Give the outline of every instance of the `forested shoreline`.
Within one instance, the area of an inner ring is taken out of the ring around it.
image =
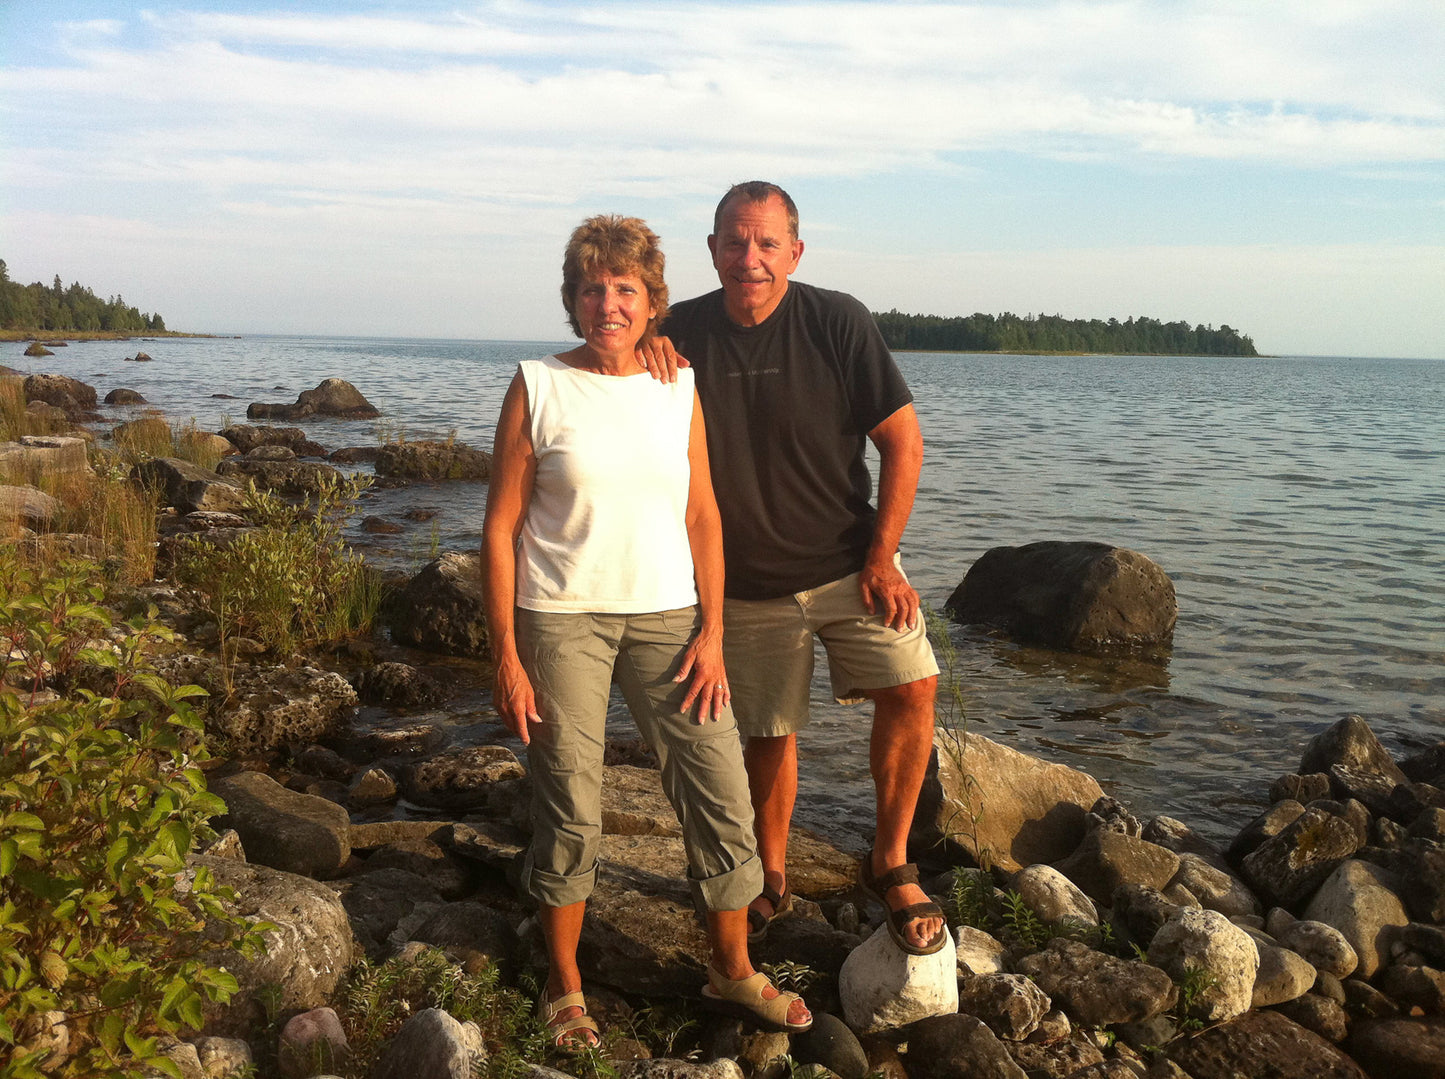
[[[65,288],[58,273],[49,287],[38,281],[26,286],[11,280],[5,261],[0,258],[0,330],[62,333],[74,331],[80,332],[164,333],[168,331],[160,313],[143,313],[118,295],[101,300],[91,289],[76,282]]]
[[[905,351],[1053,352],[1073,353],[1258,356],[1251,338],[1228,326],[1191,325],[1182,321],[1165,323],[1149,317],[1130,318],[1123,322],[1116,319],[1067,319],[1057,315],[978,314],[951,317],[902,313],[895,309],[873,315],[890,349]]]

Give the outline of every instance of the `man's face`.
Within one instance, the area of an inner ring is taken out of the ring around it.
[[[787,211],[781,199],[774,195],[765,202],[754,202],[744,197],[736,197],[724,208],[718,232],[707,239],[725,296],[726,312],[732,321],[743,326],[758,325],[769,317],[780,303],[788,287],[788,278],[796,269],[803,251],[803,243],[790,235]]]

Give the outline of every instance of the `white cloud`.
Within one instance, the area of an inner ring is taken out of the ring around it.
[[[1389,200],[1426,207],[1417,235],[1429,248],[1371,247],[1405,254],[1373,259],[1297,244],[1230,258],[1206,251],[1221,315],[1262,337],[1272,292],[1260,265],[1307,285],[1277,313],[1283,349],[1306,349],[1310,288],[1331,299],[1320,324],[1349,318],[1349,282],[1387,308],[1409,295],[1445,354],[1438,314],[1414,281],[1440,282],[1417,257],[1444,244],[1439,209],[1419,195],[1445,164],[1445,11],[1439,0],[1053,0],[1019,3],[670,3],[622,5],[486,2],[455,11],[369,15],[213,3],[58,25],[48,49],[27,48],[0,73],[0,224],[9,254],[24,244],[121,270],[124,252],[143,248],[179,271],[164,279],[184,297],[223,277],[233,295],[316,258],[337,265],[338,288],[370,294],[359,269],[380,252],[425,279],[429,266],[475,288],[485,275],[468,260],[546,267],[581,208],[649,207],[681,234],[698,229],[722,183],[748,175],[776,176],[791,184],[916,188],[969,171],[971,192],[1009,182],[978,167],[985,154],[1026,162],[1086,161],[1141,175],[1158,168],[1194,169],[1213,180],[1237,166],[1312,177],[1328,171],[1370,186],[1370,213]],[[1172,280],[1185,300],[1189,278],[1165,235],[1147,254],[1089,257],[1082,272],[1073,250],[1057,256],[952,253],[936,265],[909,251],[934,250],[938,233],[958,234],[961,196],[944,193],[911,209],[913,224],[893,238],[898,306],[951,310],[957,291],[927,289],[934,273],[946,284],[977,258],[997,272],[970,309],[1017,307],[1030,283],[1080,308],[1168,316]],[[390,306],[425,305],[426,282],[397,291]],[[856,273],[878,253],[834,254],[838,265]],[[520,323],[477,325],[471,332],[525,333]],[[683,282],[703,286],[707,268],[687,262]],[[1071,247],[1074,220],[1058,219],[1054,231]],[[1076,213],[1085,218],[1097,203],[1080,191]],[[217,252],[226,249],[250,253],[229,266]],[[1208,319],[1195,305],[1181,304],[1180,317]],[[1261,195],[1237,179],[1242,199]]]

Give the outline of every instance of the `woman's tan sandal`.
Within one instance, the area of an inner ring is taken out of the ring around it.
[[[705,1002],[715,1009],[739,1017],[752,1020],[769,1030],[794,1033],[806,1032],[814,1024],[811,1015],[804,1023],[789,1023],[788,1014],[793,1002],[801,999],[797,993],[779,990],[777,996],[767,1000],[762,992],[772,984],[764,973],[756,972],[747,978],[739,980],[726,979],[709,965],[708,970],[709,984],[703,987],[702,992]]]
[[[547,1027],[554,1047],[570,1051],[577,1051],[601,1045],[597,1022],[587,1013],[584,994],[579,990],[564,995],[552,1001],[547,1000],[544,993],[538,1000],[537,1012]],[[573,1007],[581,1009],[581,1014],[569,1019],[563,1020],[556,1018],[561,1013]]]
[[[904,927],[911,921],[935,918],[942,920],[944,915],[940,907],[932,900],[913,904],[894,910],[887,903],[886,892],[903,884],[919,884],[919,874],[916,864],[907,863],[890,869],[875,877],[871,871],[872,853],[864,857],[860,868],[859,882],[864,892],[883,906],[886,914],[885,924],[890,935],[899,948],[910,955],[925,956],[937,953],[949,938],[946,924],[942,925],[935,935],[922,946],[911,944],[904,933]]]
[[[791,910],[792,900],[790,889],[785,885],[780,893],[765,882],[759,896],[772,906],[772,914],[765,914],[750,907],[747,912],[748,931],[747,937],[748,943],[757,943],[763,940],[772,921],[781,915]]]

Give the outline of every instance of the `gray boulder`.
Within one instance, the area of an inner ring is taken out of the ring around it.
[[[349,817],[345,809],[328,800],[289,790],[261,772],[245,772],[212,780],[210,789],[226,803],[227,812],[220,820],[221,826],[235,829],[251,861],[284,871],[319,879],[335,876],[348,861],[351,851],[348,835]]]
[[[146,399],[137,391],[131,389],[118,387],[109,391],[103,399],[105,404],[112,405],[138,405],[147,403]]]
[[[1416,1019],[1401,1017],[1358,1022],[1352,1028],[1344,1048],[1376,1079],[1445,1079],[1445,1019],[1434,1017]]]
[[[211,1025],[212,1034],[249,1034],[269,1019],[264,1000],[279,986],[279,1011],[302,1011],[327,1005],[352,964],[352,933],[343,907],[333,889],[306,877],[229,859],[193,854],[187,865],[206,868],[220,885],[232,888],[237,896],[230,909],[254,921],[270,922],[275,927],[265,932],[265,951],[249,961],[227,952],[223,962],[242,987],[220,1019]]]
[[[257,459],[248,456],[226,458],[217,465],[217,473],[239,484],[254,483],[256,487],[294,496],[313,494],[327,487],[339,484],[344,478],[342,472],[327,464],[315,461]]]
[[[1091,652],[1120,647],[1168,647],[1177,618],[1177,602],[1172,582],[1157,564],[1138,552],[1094,542],[1041,541],[1018,547],[994,547],[978,559],[946,603],[956,621],[997,627],[1020,640],[1065,650]]]
[[[86,439],[77,437],[50,435],[26,435],[15,441],[0,443],[0,482],[12,484],[31,484],[46,478],[73,476],[87,477],[94,475],[88,460]]]
[[[958,1010],[982,1020],[998,1037],[1011,1041],[1020,1041],[1032,1035],[1052,1006],[1049,997],[1033,982],[1022,975],[1001,973],[982,975],[969,975],[958,980]]]
[[[276,419],[292,421],[315,415],[357,419],[376,418],[381,414],[352,384],[337,378],[324,379],[315,389],[301,392],[293,405],[253,403],[247,409],[247,419]]]
[[[953,1014],[933,1017],[914,1024],[908,1036],[907,1071],[909,1079],[1027,1079],[1026,1074],[1013,1060],[1003,1044],[983,1022],[970,1015]]]
[[[1228,871],[1216,867],[1197,854],[1185,853],[1179,855],[1179,870],[1169,883],[1187,888],[1206,909],[1218,911],[1227,917],[1252,916],[1260,913],[1260,904],[1244,883]]]
[[[61,409],[73,416],[94,410],[97,406],[97,393],[94,388],[76,379],[56,374],[33,374],[25,377],[23,384],[23,391],[26,402],[39,401]]]
[[[1289,907],[1307,899],[1336,868],[1359,849],[1361,840],[1354,827],[1344,818],[1312,806],[1276,835],[1261,844],[1243,859],[1241,867],[1245,878],[1257,894],[1268,904]]]
[[[1355,972],[1361,978],[1372,978],[1386,962],[1394,939],[1410,920],[1388,874],[1372,864],[1352,859],[1341,864],[1321,886],[1304,910],[1304,917],[1333,927],[1342,934],[1359,959]]]
[[[18,486],[0,486],[0,532],[6,532],[8,527],[17,525],[39,532],[49,531],[60,517],[62,505],[57,499],[30,485]]]
[[[388,1045],[371,1074],[374,1079],[470,1079],[475,1073],[474,1068],[485,1063],[487,1054],[480,1030],[474,1022],[460,1023],[443,1009],[426,1008],[412,1016]]]
[[[1161,1014],[1174,1005],[1177,995],[1175,984],[1164,970],[1146,963],[1124,961],[1094,950],[1079,942],[1056,937],[1044,951],[1025,957],[1016,964],[1017,970],[1033,979],[1046,994],[1075,1021],[1085,1026],[1106,1026],[1143,1020]]]
[[[412,665],[393,661],[381,663],[357,673],[351,681],[362,702],[370,704],[386,704],[396,707],[406,708],[438,704],[448,696],[447,690],[435,679]]]
[[[1258,967],[1253,987],[1250,1006],[1256,1008],[1273,1006],[1296,999],[1309,991],[1317,980],[1317,970],[1297,953],[1280,945],[1262,931],[1249,932],[1258,953]]]
[[[246,508],[246,492],[237,484],[217,473],[178,458],[157,458],[137,464],[131,471],[131,480],[159,493],[163,505],[172,506],[184,514],[199,511],[213,511],[227,513],[240,513]]]
[[[1279,1012],[1267,1010],[1251,1012],[1235,1020],[1209,1028],[1189,1038],[1178,1039],[1165,1049],[1168,1058],[1183,1068],[1191,1079],[1230,1079],[1244,1076],[1277,1079],[1370,1079],[1358,1065],[1328,1041],[1292,1022]]]
[[[1297,953],[1314,968],[1338,978],[1349,977],[1358,966],[1358,957],[1353,947],[1339,930],[1321,921],[1302,919],[1292,922],[1272,934],[1280,945]]]
[[[219,432],[219,436],[227,441],[234,449],[242,454],[248,454],[259,447],[268,446],[277,446],[289,449],[297,456],[321,456],[325,454],[324,447],[310,440],[303,429],[296,427],[279,427],[264,425],[230,425]]]
[[[1330,772],[1332,766],[1339,765],[1388,778],[1397,783],[1406,782],[1407,778],[1361,716],[1350,715],[1313,738],[1303,752],[1299,769],[1301,774]]]
[[[491,456],[487,453],[457,442],[419,441],[400,443],[389,443],[379,448],[374,462],[377,476],[429,481],[454,480],[483,481],[490,477]]]
[[[1125,884],[1138,884],[1161,890],[1172,880],[1179,868],[1180,856],[1156,844],[1115,831],[1100,829],[1088,833],[1075,852],[1053,865],[1095,902],[1108,903],[1117,888]]]
[[[418,805],[457,809],[479,808],[487,805],[493,786],[505,780],[525,776],[525,770],[509,748],[491,745],[467,747],[446,752],[403,768],[400,775],[401,787],[407,798]]]
[[[1014,875],[1010,884],[1029,909],[1045,922],[1095,926],[1099,920],[1096,906],[1077,886],[1058,870],[1050,866],[1040,864],[1026,867]]]
[[[428,564],[407,583],[389,606],[391,635],[394,641],[434,652],[475,657],[485,655],[488,646],[486,630],[479,554],[448,553]]]
[[[207,717],[207,729],[224,736],[238,752],[275,749],[285,746],[319,742],[343,732],[358,701],[354,690],[340,674],[311,667],[236,667],[232,671],[232,693],[229,701]]]

